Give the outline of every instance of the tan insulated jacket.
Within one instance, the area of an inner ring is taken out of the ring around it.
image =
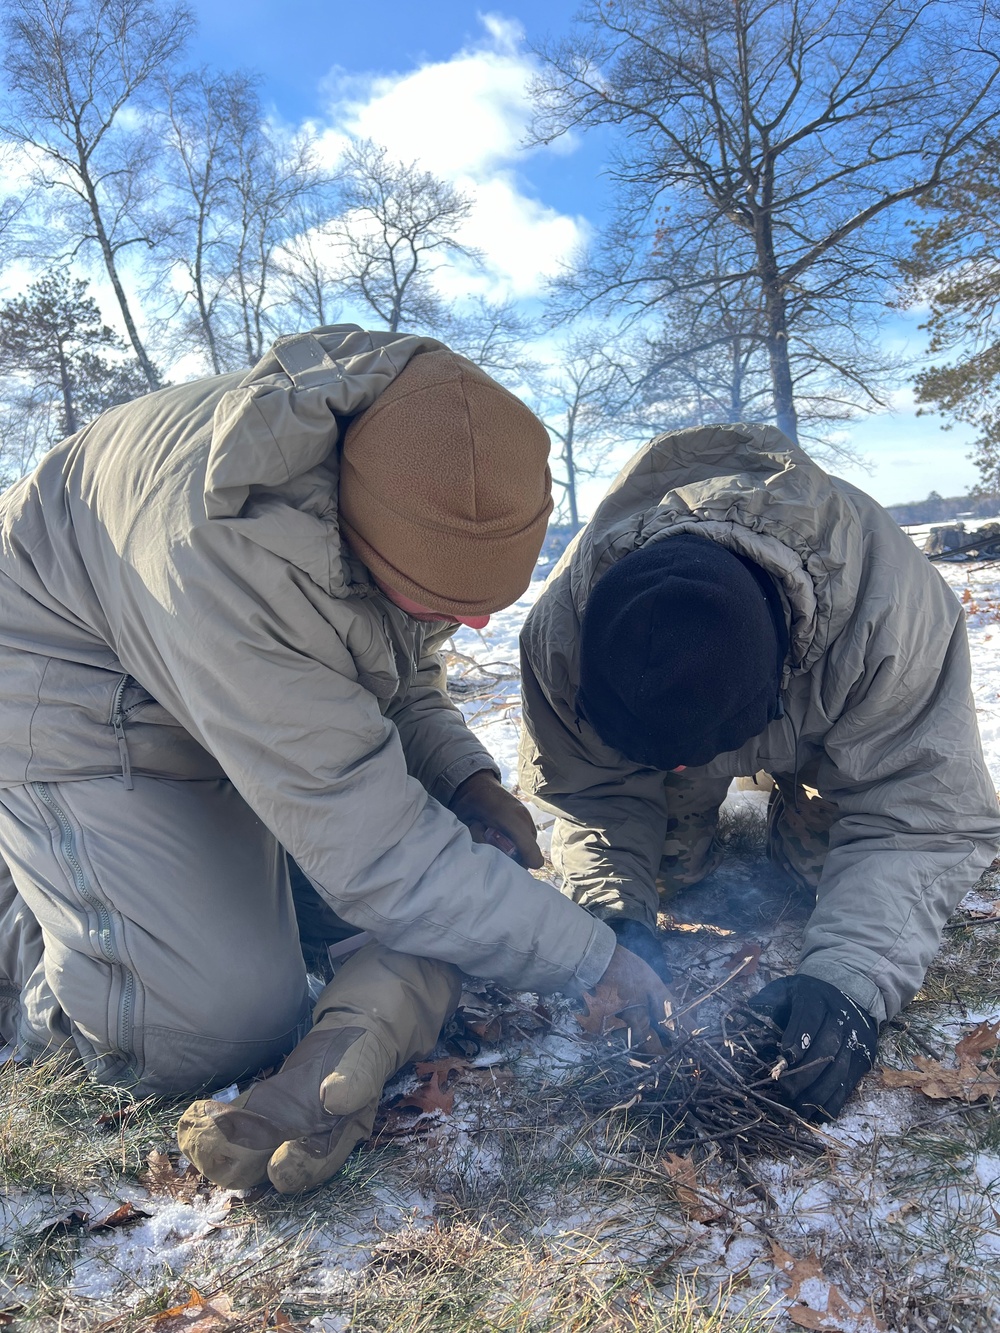
[[[229,777],[253,810],[306,871],[341,916],[398,950],[440,958],[522,988],[581,990],[599,980],[615,946],[610,929],[490,847],[472,846],[468,833],[442,804],[471,772],[495,765],[445,696],[443,667],[434,649],[448,627],[415,623],[387,601],[341,544],[337,518],[338,437],[346,419],[369,406],[414,355],[440,345],[431,340],[338,326],[280,340],[250,374],[216,377],[170,388],[113,410],[51,451],[0,503],[0,785],[134,772],[177,778]],[[141,843],[142,828],[121,830]]]
[[[763,770],[807,780],[839,808],[815,908],[804,935],[801,971],[833,983],[883,1020],[913,997],[939,944],[943,922],[995,853],[1000,823],[994,788],[984,764],[970,688],[969,655],[962,607],[942,579],[883,509],[853,486],[829,476],[773,427],[721,425],[659,436],[626,465],[590,522],[554,570],[521,635],[525,718],[520,777],[523,791],[557,814],[556,859],[575,897],[646,919],[656,910],[655,880],[667,827],[664,774],[637,767],[606,746],[575,712],[581,615],[592,587],[613,562],[638,547],[680,532],[696,532],[756,561],[776,580],[786,605],[791,643],[783,687],[785,715],[741,748],[683,776],[719,790],[718,780]]]

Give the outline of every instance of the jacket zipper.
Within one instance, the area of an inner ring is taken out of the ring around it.
[[[96,912],[98,924],[98,941],[101,952],[110,964],[120,970],[122,980],[118,1008],[117,1031],[114,1035],[114,1047],[134,1064],[133,1035],[135,980],[133,972],[125,966],[115,941],[113,916],[107,905],[89,886],[85,872],[76,850],[75,834],[68,816],[52,794],[47,783],[33,781],[32,788],[54,816],[60,831],[60,850],[71,872],[78,895]]]
[[[124,728],[124,715],[122,709],[123,695],[129,679],[127,674],[122,676],[118,683],[113,697],[110,721],[115,733],[118,745],[123,779],[126,790],[135,790],[131,772],[130,758]]]

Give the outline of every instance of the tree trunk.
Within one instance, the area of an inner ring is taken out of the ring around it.
[[[199,208],[194,275],[195,290],[200,322],[209,353],[214,375],[222,374],[222,369],[213,326],[205,297],[204,284],[204,233],[205,213],[204,202],[200,201]]]
[[[789,357],[785,296],[774,248],[772,214],[774,185],[773,162],[769,160],[762,173],[762,190],[761,205],[754,217],[754,231],[767,328],[766,341],[772,384],[773,407],[777,427],[794,443],[798,443],[797,416]]]
[[[65,431],[66,435],[74,435],[77,430],[77,422],[72,393],[72,386],[63,339],[59,337],[57,342],[61,391],[64,405]]]
[[[743,376],[744,374],[741,343],[738,338],[734,338],[731,343],[732,362],[730,392],[730,422],[741,422],[744,418],[744,406],[742,398]]]
[[[108,275],[115,293],[124,322],[129,340],[151,391],[159,387],[159,378],[140,338],[117,270],[114,252],[104,226],[95,190],[81,154],[81,176],[86,190],[89,207]]]
[[[571,417],[568,424],[564,442],[563,457],[566,470],[567,485],[566,490],[569,509],[571,526],[574,533],[579,530],[580,524],[577,498],[576,475],[574,452],[574,423]]]

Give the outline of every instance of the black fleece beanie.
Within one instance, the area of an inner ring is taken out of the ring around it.
[[[661,770],[706,764],[718,755],[738,748],[782,713],[778,692],[789,639],[777,586],[760,567],[711,540],[690,534],[679,534],[646,545],[618,560],[596,583],[588,599],[582,622],[578,710],[604,742],[632,761]]]

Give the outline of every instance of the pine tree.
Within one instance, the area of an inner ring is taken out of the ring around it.
[[[87,291],[87,282],[54,270],[29,286],[25,294],[0,306],[0,371],[3,377],[3,412],[5,428],[4,463],[8,476],[28,465],[34,456],[64,434],[71,434],[104,409],[147,392],[147,378],[136,361],[124,358],[124,346],[114,331],[102,322],[98,307]]]

